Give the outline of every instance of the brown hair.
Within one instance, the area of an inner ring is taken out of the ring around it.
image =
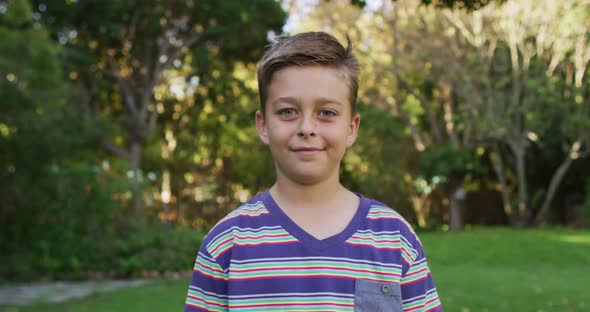
[[[349,100],[353,114],[356,109],[356,102],[358,90],[358,80],[359,66],[358,61],[352,50],[352,45],[350,40],[347,36],[347,46],[345,49],[332,35],[322,32],[308,32],[290,36],[285,36],[277,37],[276,41],[264,55],[261,60],[258,66],[258,83],[261,106],[261,110],[264,115],[265,111],[265,105],[268,94],[268,88],[271,82],[273,74],[281,69],[291,66],[322,65],[334,67],[342,71],[347,79],[349,92]]]

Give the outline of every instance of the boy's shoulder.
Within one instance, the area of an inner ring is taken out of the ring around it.
[[[413,231],[413,229],[409,222],[398,212],[390,206],[379,201],[371,198],[367,198],[368,206],[367,219],[373,221],[388,221],[400,224],[398,225],[409,230]]]
[[[267,203],[266,196],[267,191],[265,192],[259,193],[250,199],[233,210],[218,222],[216,226],[226,223],[231,223],[231,221],[239,218],[240,217],[254,218],[269,214],[269,212],[266,207]]]
[[[387,205],[374,199],[368,198],[368,208],[365,225],[369,230],[380,232],[395,232],[406,239],[409,243],[422,245],[413,227],[399,212]]]
[[[207,236],[210,238],[231,230],[237,227],[250,227],[254,225],[253,223],[259,223],[260,218],[270,214],[267,208],[266,192],[260,193],[256,195],[230,212],[223,218],[214,225]]]

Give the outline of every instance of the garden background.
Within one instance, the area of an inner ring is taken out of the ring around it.
[[[342,182],[351,189],[378,199],[399,211],[420,233],[446,311],[582,311],[590,309],[590,295],[583,289],[590,278],[587,268],[590,263],[590,2],[583,0],[506,0],[502,1],[472,0],[323,0],[183,1],[55,0],[0,0],[0,261],[0,286],[87,280],[150,279],[146,285],[57,304],[44,302],[22,305],[0,303],[0,311],[125,311],[182,309],[191,267],[203,235],[226,213],[273,183],[274,169],[269,152],[257,137],[253,118],[258,105],[256,62],[275,36],[313,30],[329,31],[343,42],[349,37],[362,64],[358,108],[362,118],[359,139],[345,156],[341,169]]]

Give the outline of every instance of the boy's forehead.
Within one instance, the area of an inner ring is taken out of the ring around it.
[[[317,98],[331,99],[334,100],[341,99],[337,101],[342,103],[342,99],[347,99],[349,91],[346,75],[336,68],[327,66],[290,66],[279,70],[274,73],[269,85],[269,95],[274,96],[273,103],[279,97],[292,98],[286,102],[297,100],[301,97],[307,95],[313,95]]]
[[[303,71],[317,69],[330,72],[330,74],[341,79],[346,83],[348,79],[347,75],[345,70],[337,66],[330,65],[316,64],[308,64],[304,65],[291,65],[283,67],[273,72],[270,80],[270,84],[278,75],[286,74],[298,71]]]
[[[281,84],[286,83],[295,84],[299,86],[305,85],[309,87],[308,91],[322,91],[333,94],[339,90],[343,91],[348,97],[349,89],[349,83],[348,78],[345,72],[334,66],[316,65],[305,65],[301,66],[288,66],[278,70],[273,73],[268,85],[268,92],[275,88],[278,81]],[[328,90],[321,90],[320,85],[329,85],[332,87]],[[311,82],[315,82],[316,83],[310,86]]]

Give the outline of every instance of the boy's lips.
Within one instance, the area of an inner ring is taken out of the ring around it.
[[[319,152],[323,150],[322,148],[314,147],[297,147],[293,148],[290,148],[291,151],[298,153],[307,154],[311,154]]]

